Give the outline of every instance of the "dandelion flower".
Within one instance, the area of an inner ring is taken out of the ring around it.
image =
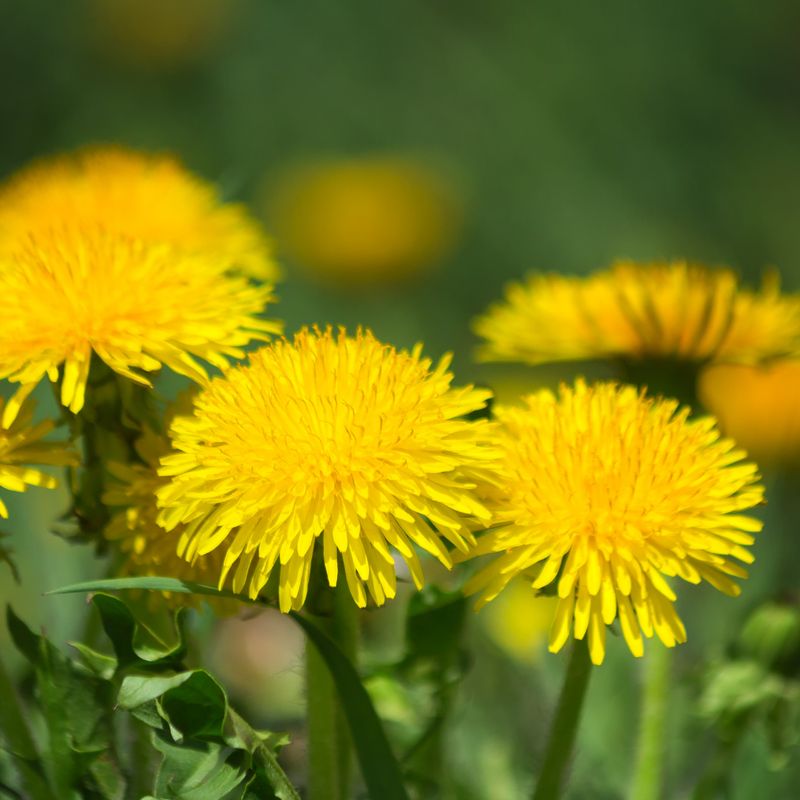
[[[169,481],[158,474],[159,460],[170,453],[170,440],[147,427],[136,443],[136,451],[142,463],[112,463],[108,464],[112,477],[110,488],[104,493],[103,502],[117,509],[104,530],[105,537],[116,545],[124,559],[119,570],[122,575],[170,577],[207,585],[215,585],[222,567],[221,551],[216,551],[200,559],[193,565],[176,555],[181,528],[167,533],[157,522],[159,511],[156,500],[156,492]],[[193,604],[195,596],[165,593],[170,603],[183,605]],[[238,604],[214,599],[218,611],[235,611]]]
[[[57,485],[55,477],[27,465],[32,464],[59,466],[75,465],[77,461],[74,453],[62,442],[45,441],[44,437],[54,429],[55,424],[51,419],[33,424],[34,403],[28,399],[22,406],[11,423],[0,425],[0,487],[6,490],[23,492],[30,486],[37,486],[54,489]],[[8,518],[8,511],[4,502],[0,498],[0,517]],[[0,397],[0,416],[3,416],[5,401]]]
[[[759,293],[740,288],[735,274],[727,269],[711,269],[682,262],[643,264],[620,262],[608,269],[584,278],[550,275],[532,275],[525,284],[513,284],[508,288],[505,301],[495,305],[475,322],[475,331],[486,340],[478,355],[486,361],[518,361],[534,364],[557,361],[618,357],[629,358],[671,358],[702,362],[710,360],[752,362],[769,357],[800,352],[800,296],[781,294],[776,280],[767,280]]]
[[[280,610],[299,609],[304,603],[317,538],[330,585],[337,584],[340,555],[349,589],[358,606],[365,606],[367,589],[377,605],[396,594],[396,576],[392,548],[404,558],[418,587],[424,582],[415,543],[448,566],[453,562],[445,541],[464,552],[474,540],[472,529],[485,526],[491,516],[474,494],[478,482],[491,480],[494,456],[488,420],[470,421],[462,417],[484,407],[491,393],[470,387],[452,388],[447,356],[434,368],[418,346],[410,353],[380,343],[367,331],[352,337],[329,330],[300,331],[291,342],[284,340],[255,352],[248,366],[235,367],[209,384],[196,398],[194,416],[176,418],[170,429],[175,454],[162,459],[161,474],[173,478],[159,493],[160,523],[169,530],[184,524],[178,552],[190,562],[222,548],[225,562],[218,581],[221,587],[233,566],[232,590],[255,598],[278,566]]]
[[[0,254],[14,249],[30,235],[67,227],[84,228],[98,225],[111,234],[120,234],[147,244],[169,245],[180,251],[195,254],[225,270],[239,271],[251,277],[274,282],[278,271],[272,257],[270,245],[259,225],[242,205],[221,202],[216,189],[188,171],[172,156],[140,153],[120,147],[104,146],[84,150],[35,162],[11,178],[0,190]]]
[[[702,402],[719,420],[721,429],[743,447],[761,464],[790,464],[800,461],[800,360],[785,359],[758,366],[727,364],[711,365],[701,372],[698,385],[698,393]]]
[[[351,285],[395,282],[415,277],[440,263],[452,249],[460,226],[461,209],[455,192],[441,175],[422,164],[407,158],[372,157],[305,165],[287,173],[271,191],[270,212],[278,239],[296,264],[318,278]]]
[[[144,385],[151,385],[143,373],[164,366],[200,382],[208,377],[201,360],[223,369],[231,358],[240,358],[249,341],[266,339],[279,326],[258,316],[272,297],[270,286],[254,284],[242,276],[222,273],[216,260],[195,254],[183,254],[166,245],[152,245],[93,227],[56,229],[34,234],[10,256],[0,255],[0,376],[22,385],[5,410],[7,425],[21,401],[45,375],[55,382],[62,366],[61,402],[75,413],[82,408],[92,353],[118,373]]]
[[[747,573],[736,561],[748,564],[754,560],[748,548],[762,523],[739,513],[763,501],[756,466],[742,461],[744,455],[731,440],[721,439],[712,417],[688,420],[688,408],[679,409],[676,401],[648,399],[634,387],[600,384],[590,387],[578,380],[574,388],[563,386],[558,397],[547,390],[525,397],[525,407],[497,407],[505,491],[494,499],[495,520],[502,525],[481,538],[473,554],[497,553],[497,557],[468,583],[467,592],[483,591],[479,606],[496,597],[512,578],[526,573],[536,590],[555,584],[559,600],[548,642],[552,653],[561,649],[571,635],[580,640],[587,635],[591,659],[596,665],[604,660],[606,626],[617,620],[632,654],[642,656],[644,637],[656,635],[668,648],[686,640],[685,628],[673,605],[676,595],[667,578],[677,577],[694,584],[704,581],[732,596],[741,591],[731,576],[745,578]]]

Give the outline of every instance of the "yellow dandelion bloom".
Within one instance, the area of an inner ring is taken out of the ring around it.
[[[698,384],[698,393],[702,403],[719,419],[721,429],[743,447],[761,464],[790,464],[800,461],[800,360],[785,359],[759,366],[729,364],[711,365],[701,372]]]
[[[170,245],[182,251],[198,255],[222,269],[238,271],[263,280],[275,281],[278,273],[269,243],[258,223],[241,204],[222,203],[215,187],[189,172],[173,156],[146,154],[118,147],[106,146],[84,149],[72,154],[43,159],[23,169],[0,189],[0,254],[14,249],[30,235],[70,227],[81,229],[98,225],[110,233],[141,240],[146,244]]]
[[[75,455],[64,442],[45,441],[44,437],[54,429],[55,424],[51,419],[33,424],[34,404],[28,399],[10,424],[0,424],[0,488],[23,493],[30,485],[54,489],[57,485],[57,480],[52,476],[28,465],[32,464],[59,466],[75,465],[77,460]],[[8,519],[8,511],[4,502],[0,498],[0,517]],[[0,398],[0,417],[4,416],[5,399]]]
[[[258,317],[272,297],[270,286],[254,284],[242,276],[221,272],[217,261],[195,254],[183,254],[166,245],[150,245],[138,240],[108,233],[99,227],[57,229],[32,235],[11,255],[0,254],[0,377],[22,384],[16,398],[6,406],[6,424],[12,419],[21,401],[45,375],[55,382],[62,366],[61,402],[75,413],[82,408],[92,353],[118,373],[147,386],[151,383],[142,373],[164,366],[201,382],[208,377],[201,360],[223,369],[231,358],[240,358],[249,341],[265,339],[279,327]]]
[[[732,577],[746,577],[746,571],[732,559],[749,564],[754,560],[748,548],[762,523],[739,512],[762,502],[763,492],[754,463],[741,463],[744,455],[731,440],[721,439],[712,417],[688,420],[688,408],[679,409],[677,401],[648,399],[635,388],[606,383],[588,387],[581,380],[572,388],[562,386],[558,397],[548,390],[525,397],[525,407],[497,407],[505,491],[494,499],[496,521],[503,525],[481,538],[473,554],[497,553],[497,557],[470,580],[467,592],[483,591],[480,606],[495,597],[516,574],[529,574],[535,590],[556,583],[559,601],[550,633],[549,650],[560,651],[572,633],[578,640],[587,635],[592,662],[599,664],[604,660],[606,626],[617,620],[632,654],[642,656],[644,637],[656,635],[668,648],[686,640],[685,629],[673,605],[676,595],[666,578],[679,577],[691,583],[706,581],[730,596],[740,592]]]
[[[181,529],[166,532],[157,522],[159,511],[156,500],[156,492],[168,483],[169,479],[158,475],[159,461],[171,451],[169,438],[146,428],[136,443],[136,451],[142,462],[132,464],[110,463],[109,468],[113,479],[103,498],[104,503],[117,509],[103,532],[106,538],[117,546],[124,559],[119,570],[122,575],[170,577],[207,585],[215,585],[222,567],[222,556],[220,552],[214,552],[197,560],[193,565],[176,555]],[[170,603],[185,605],[196,605],[196,596],[167,594]],[[214,602],[219,611],[236,611],[236,604]]]
[[[751,362],[778,355],[800,352],[800,296],[781,295],[776,280],[768,280],[759,293],[740,288],[735,274],[727,269],[712,269],[681,262],[642,264],[620,261],[608,269],[583,278],[555,275],[533,275],[523,284],[510,285],[504,302],[495,305],[475,322],[474,329],[486,342],[479,351],[479,357],[488,361],[518,361],[534,364],[557,361],[618,357],[665,357],[695,361],[724,360]]]
[[[170,428],[176,454],[163,458],[161,473],[173,481],[159,492],[160,523],[170,530],[183,523],[179,553],[190,562],[219,548],[225,552],[219,586],[233,567],[232,591],[257,596],[278,564],[280,610],[300,609],[305,600],[316,539],[322,539],[322,556],[330,585],[336,585],[340,558],[349,589],[358,606],[366,605],[368,590],[376,605],[395,595],[396,579],[393,548],[406,560],[416,585],[422,586],[423,575],[415,543],[450,567],[452,560],[444,541],[463,551],[474,541],[472,529],[490,521],[489,511],[474,497],[477,483],[491,479],[492,448],[489,421],[469,421],[461,417],[484,407],[491,393],[470,387],[452,388],[447,356],[434,368],[418,346],[410,353],[380,343],[367,331],[352,337],[330,331],[300,331],[291,342],[285,340],[255,352],[249,365],[233,368],[198,394],[193,417],[178,417]]]
[[[460,224],[461,210],[456,194],[441,174],[412,159],[396,157],[365,157],[306,165],[287,173],[270,192],[270,217],[278,238],[290,258],[300,267],[319,278],[351,285],[390,282],[412,278],[439,264],[453,248]]]

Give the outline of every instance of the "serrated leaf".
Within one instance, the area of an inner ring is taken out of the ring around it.
[[[375,711],[369,696],[352,664],[331,638],[308,619],[297,613],[292,613],[293,618],[300,625],[327,665],[336,687],[339,698],[346,717],[363,776],[372,800],[408,800],[399,766],[387,739],[382,725]]]

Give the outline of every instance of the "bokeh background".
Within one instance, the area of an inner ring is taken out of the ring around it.
[[[565,3],[516,0],[339,0],[0,0],[0,173],[4,178],[33,158],[103,141],[177,154],[191,168],[219,184],[225,197],[246,202],[273,235],[284,273],[276,311],[291,331],[308,322],[370,326],[379,337],[405,347],[421,339],[432,356],[453,350],[457,379],[491,384],[506,395],[573,375],[573,367],[533,370],[474,365],[470,319],[501,294],[503,283],[533,269],[586,273],[620,257],[647,259],[680,257],[730,265],[755,284],[765,267],[778,266],[787,291],[800,285],[800,5],[779,0]],[[564,663],[542,649],[547,610],[514,591],[499,608],[467,620],[471,660],[447,734],[446,797],[502,800],[526,796]],[[738,602],[703,588],[683,593],[690,642],[679,652],[667,796],[686,797],[712,744],[695,702],[706,663],[722,655],[750,608],[797,583],[796,543],[796,478],[770,470],[766,532],[756,547],[757,562]],[[210,637],[208,658],[240,702],[265,724],[297,730],[302,713],[301,639],[286,621],[265,615],[215,626],[207,616],[193,623]],[[22,586],[0,564],[0,598],[63,642],[84,625],[82,600],[43,598],[41,591],[103,571],[102,563],[48,533],[66,498],[34,491],[8,500]],[[571,789],[573,797],[622,797],[632,765],[639,667],[617,641],[592,686]],[[780,766],[769,754],[765,735],[754,732],[746,740],[736,765],[735,798],[791,798],[800,780],[794,746]],[[403,602],[369,616],[367,663],[378,664],[400,656]],[[431,699],[397,691],[376,678],[371,687],[399,737]]]

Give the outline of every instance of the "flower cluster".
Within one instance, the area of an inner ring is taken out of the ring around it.
[[[28,396],[44,377],[59,383],[59,401],[76,415],[84,409],[91,364],[98,359],[129,380],[151,386],[150,374],[164,366],[201,384],[191,407],[169,415],[164,435],[139,424],[135,453],[126,463],[110,463],[102,501],[113,510],[104,533],[123,553],[125,574],[165,575],[221,586],[254,600],[275,585],[281,611],[301,609],[310,591],[344,580],[357,606],[380,605],[396,595],[398,572],[407,569],[418,589],[424,580],[420,548],[450,569],[456,561],[490,556],[465,587],[483,606],[520,575],[538,591],[557,595],[549,649],[559,651],[570,637],[586,638],[593,663],[604,661],[607,626],[617,622],[633,655],[643,654],[643,639],[657,636],[668,648],[686,639],[671,579],[706,584],[735,595],[760,522],[742,513],[764,499],[757,469],[709,417],[693,417],[674,400],[649,398],[637,387],[582,382],[526,396],[522,406],[501,405],[489,413],[490,390],[453,386],[449,355],[434,364],[418,346],[409,352],[381,343],[370,332],[304,328],[293,337],[264,345],[241,364],[249,346],[279,332],[279,324],[262,318],[276,275],[267,240],[242,207],[221,202],[213,189],[169,158],[103,148],[42,162],[23,171],[0,190],[0,376],[20,386],[0,411],[0,487],[17,491],[55,481],[27,464],[74,465],[71,450],[43,440],[53,423],[32,424]],[[597,358],[752,362],[800,353],[800,300],[768,282],[759,293],[740,288],[732,272],[678,263],[640,265],[624,262],[586,279],[535,275],[477,321],[485,359],[540,362]],[[348,264],[373,263],[376,245],[349,237]],[[405,205],[416,196],[391,170],[378,176]],[[209,379],[209,365],[223,374]]]

